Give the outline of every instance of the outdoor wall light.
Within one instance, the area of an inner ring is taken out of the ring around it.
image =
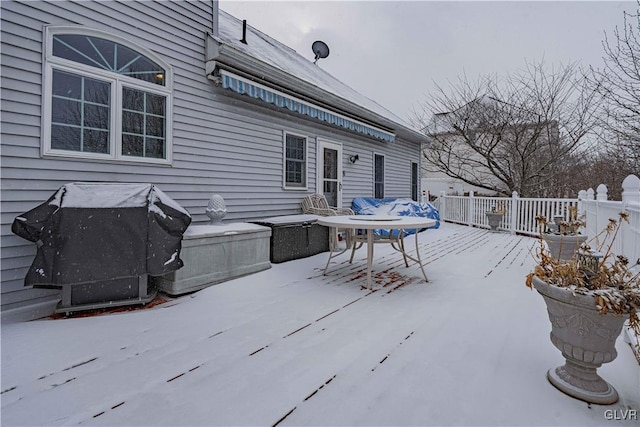
[[[355,164],[359,159],[359,155],[355,154],[357,155],[353,155],[349,157],[349,161],[353,164]]]

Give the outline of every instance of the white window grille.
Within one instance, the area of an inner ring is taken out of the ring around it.
[[[49,27],[45,33],[47,46],[45,64],[43,134],[43,151],[45,155],[159,163],[171,163],[171,130],[172,82],[170,68],[152,53],[125,40],[100,32],[70,27]]]

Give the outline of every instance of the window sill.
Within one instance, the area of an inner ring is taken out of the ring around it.
[[[42,159],[79,161],[86,162],[115,164],[138,165],[169,167],[172,167],[172,161],[164,159],[151,159],[128,157],[123,157],[117,158],[109,156],[86,156],[63,153],[50,152],[42,155]]]

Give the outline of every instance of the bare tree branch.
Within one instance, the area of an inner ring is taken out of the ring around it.
[[[602,126],[601,143],[605,147],[608,158],[619,160],[623,169],[630,170],[637,174],[640,169],[640,18],[640,2],[638,2],[638,10],[635,15],[624,12],[622,28],[615,27],[612,39],[605,32],[605,38],[602,43],[604,52],[604,68],[597,69],[591,68],[590,83],[595,86],[605,99],[600,125]]]
[[[444,173],[448,176],[495,193],[508,194],[515,190],[522,196],[555,196],[558,189],[557,178],[563,169],[562,162],[581,145],[594,126],[599,98],[598,92],[584,83],[584,75],[575,64],[548,70],[543,61],[539,63],[528,63],[523,70],[500,78],[494,75],[484,76],[473,83],[463,75],[445,90],[440,86],[422,105],[422,114],[416,114],[416,119],[432,141],[431,147],[425,150],[424,155],[428,163],[427,170]],[[428,112],[435,112],[427,122]]]

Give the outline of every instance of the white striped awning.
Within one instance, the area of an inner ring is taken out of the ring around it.
[[[220,70],[220,74],[223,88],[231,90],[239,94],[246,95],[264,102],[296,112],[318,120],[388,142],[395,142],[395,134],[374,127],[336,113],[286,94],[251,81],[240,76],[231,73],[224,70]]]

